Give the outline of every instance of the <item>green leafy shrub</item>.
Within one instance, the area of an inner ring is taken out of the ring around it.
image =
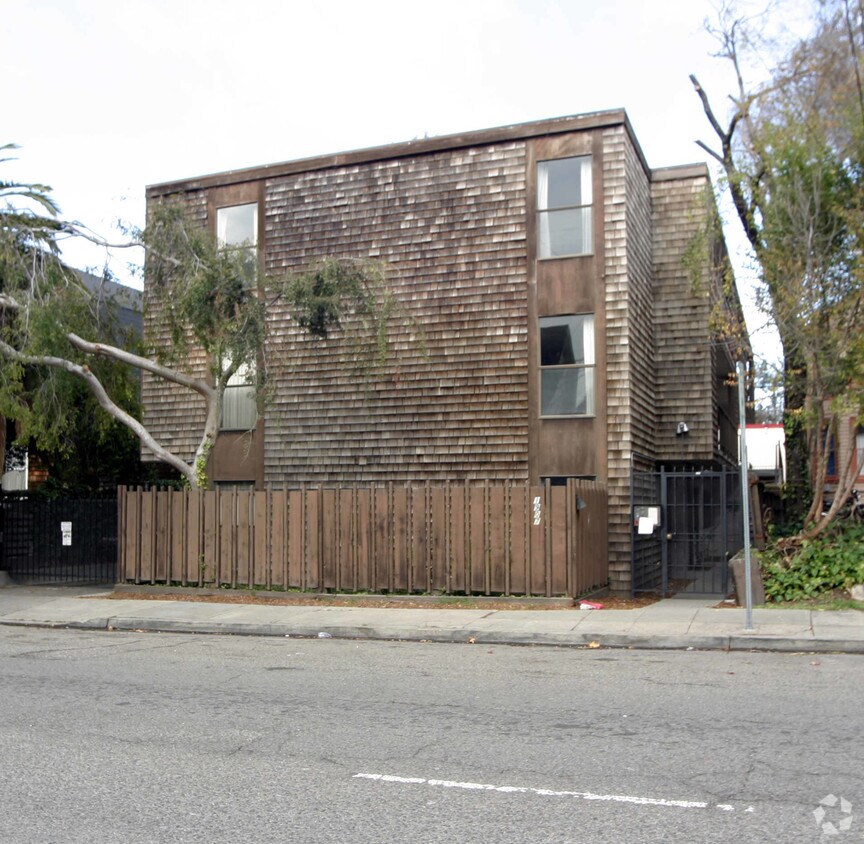
[[[857,583],[864,583],[864,525],[850,523],[840,523],[813,540],[806,540],[793,555],[788,556],[776,547],[762,552],[761,563],[767,600],[775,602],[805,600],[836,589],[847,589]]]

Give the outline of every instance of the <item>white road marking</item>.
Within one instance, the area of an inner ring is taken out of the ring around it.
[[[352,776],[357,778],[392,783],[449,788],[471,791],[480,791],[502,793],[517,793],[548,797],[572,797],[590,801],[599,801],[651,806],[659,806],[692,809],[705,809],[712,808],[708,802],[698,801],[677,800],[627,795],[599,794],[588,792],[542,789],[538,788],[452,781],[417,777],[406,777],[384,774],[360,772]],[[735,811],[735,807],[728,804],[716,804],[713,808],[728,812]],[[745,811],[753,813],[754,808],[750,807]]]

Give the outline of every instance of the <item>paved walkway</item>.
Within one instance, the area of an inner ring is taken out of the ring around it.
[[[842,652],[864,654],[864,612],[754,609],[754,630],[745,630],[745,610],[737,608],[714,609],[715,599],[675,597],[639,609],[611,610],[552,609],[535,611],[431,608],[415,609],[213,603],[185,601],[116,600],[105,597],[111,591],[72,587],[10,587],[0,588],[0,625],[113,630],[136,630],[244,635],[396,640],[661,649],[698,649]]]

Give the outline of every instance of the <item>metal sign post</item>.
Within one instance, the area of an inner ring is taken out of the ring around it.
[[[752,578],[750,536],[750,510],[746,437],[745,380],[745,368],[743,360],[737,363],[739,404],[740,464],[744,550],[745,554],[745,593],[746,621],[745,630],[753,631]]]

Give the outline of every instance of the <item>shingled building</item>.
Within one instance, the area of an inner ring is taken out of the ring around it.
[[[643,468],[674,462],[708,466],[734,462],[738,413],[727,379],[735,364],[728,344],[711,335],[712,309],[720,306],[745,337],[737,299],[717,275],[725,250],[721,241],[705,242],[706,222],[711,211],[708,170],[703,164],[653,170],[648,167],[625,113],[617,110],[422,140],[155,185],[148,188],[148,203],[180,198],[195,217],[226,241],[255,243],[265,276],[296,271],[325,256],[381,260],[406,320],[394,326],[389,363],[366,385],[359,383],[342,344],[305,337],[278,301],[268,310],[269,336],[265,357],[273,398],[257,422],[241,383],[226,396],[226,428],[211,457],[216,482],[284,486],[301,481],[334,483],[423,480],[593,478],[608,485],[610,584],[627,590],[631,564],[630,472],[635,462]],[[149,428],[167,444],[190,458],[200,425],[189,427],[202,408],[144,373],[143,394]]]

